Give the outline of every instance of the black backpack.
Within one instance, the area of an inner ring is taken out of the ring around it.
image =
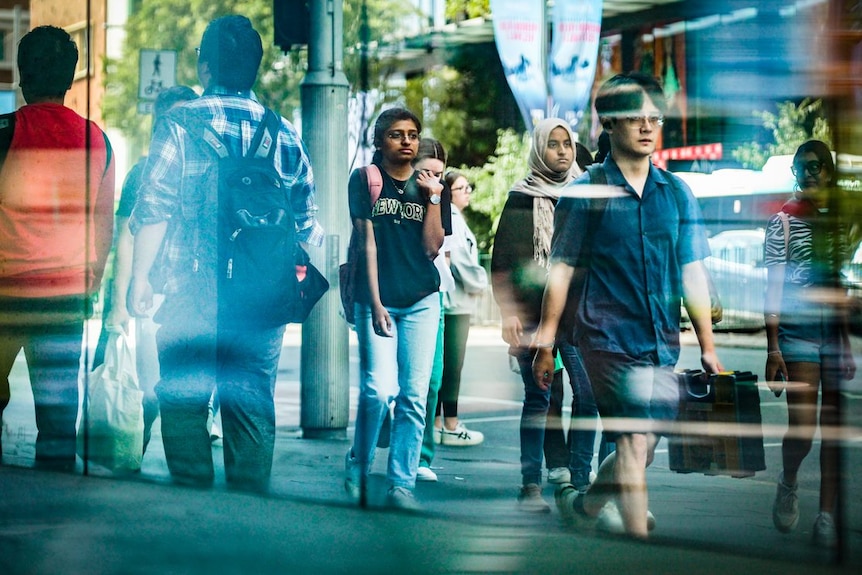
[[[217,158],[216,166],[202,174],[187,174],[184,183],[206,191],[200,194],[183,194],[182,207],[187,226],[190,254],[191,289],[198,289],[201,298],[215,297],[217,304],[217,319],[220,326],[250,328],[276,327],[297,320],[298,308],[302,306],[296,266],[297,262],[295,222],[290,200],[290,191],[285,187],[273,161],[281,122],[279,116],[268,109],[253,138],[247,155],[239,157],[233,155],[209,122],[182,108],[170,117],[188,131],[199,145]]]

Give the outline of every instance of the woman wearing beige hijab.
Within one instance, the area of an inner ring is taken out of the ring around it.
[[[550,400],[550,390],[544,392],[534,383],[531,366],[535,350],[531,348],[532,335],[538,324],[549,259],[555,205],[563,188],[581,173],[575,162],[575,137],[566,121],[551,117],[538,123],[534,129],[529,160],[530,174],[513,185],[501,215],[494,243],[491,268],[494,295],[502,314],[502,337],[509,345],[509,353],[518,362],[525,390],[525,398],[521,417],[520,434],[522,486],[518,496],[519,507],[524,511],[542,513],[551,511],[541,496],[543,446],[546,419]],[[562,378],[562,373],[556,373],[555,378]]]

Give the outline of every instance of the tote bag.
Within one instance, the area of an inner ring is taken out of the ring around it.
[[[114,471],[135,471],[140,469],[143,451],[143,393],[139,387],[135,370],[135,360],[126,335],[120,331],[111,331],[106,349],[104,362],[90,373],[88,389],[81,423],[78,434],[78,453],[82,458]]]

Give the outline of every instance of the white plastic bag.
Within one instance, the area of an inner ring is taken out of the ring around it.
[[[104,362],[90,373],[85,407],[78,433],[78,452],[81,457],[114,471],[134,471],[140,469],[143,451],[143,393],[139,387],[135,369],[135,360],[126,335],[121,331],[111,331],[106,347]]]

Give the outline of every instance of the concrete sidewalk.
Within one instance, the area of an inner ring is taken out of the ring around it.
[[[369,509],[359,509],[348,501],[342,487],[344,455],[350,440],[303,440],[299,428],[298,336],[289,332],[277,392],[278,428],[271,497],[263,498],[229,491],[224,488],[220,445],[213,445],[218,479],[214,489],[198,490],[171,485],[157,429],[141,473],[118,480],[92,466],[88,477],[30,470],[35,429],[26,426],[26,380],[17,372],[13,393],[19,425],[4,435],[4,466],[0,467],[0,574],[271,573],[641,573],[856,573],[862,565],[862,518],[856,497],[846,499],[848,533],[841,567],[833,565],[837,557],[809,544],[817,497],[815,480],[800,482],[802,520],[796,533],[781,535],[772,526],[771,513],[778,448],[767,439],[768,470],[748,479],[675,474],[669,470],[664,442],[648,472],[650,503],[659,523],[648,544],[597,533],[589,521],[565,526],[556,508],[548,515],[525,515],[517,510],[515,501],[519,480],[517,375],[508,373],[498,327],[473,329],[468,356],[472,364],[462,416],[467,424],[484,432],[484,444],[468,448],[440,447],[434,463],[440,482],[417,484],[417,497],[426,509],[419,515],[398,514],[383,507],[386,450],[379,450],[370,483]],[[757,348],[763,334],[737,335],[721,345]],[[847,468],[860,469],[858,444],[847,451]],[[509,395],[487,392],[490,386],[515,386]],[[546,486],[544,496],[553,505],[553,491]],[[815,465],[816,452],[805,463]]]

